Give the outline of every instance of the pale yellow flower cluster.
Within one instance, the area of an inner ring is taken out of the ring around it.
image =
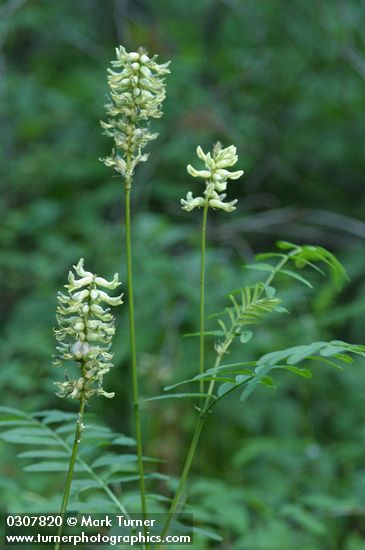
[[[109,351],[112,339],[115,332],[114,319],[109,308],[104,305],[115,306],[122,304],[122,294],[114,297],[109,296],[108,290],[113,290],[119,286],[118,275],[116,274],[111,282],[84,269],[84,259],[80,260],[74,268],[77,278],[73,272],[69,271],[68,282],[65,286],[67,293],[59,292],[58,297],[57,317],[58,327],[54,332],[59,344],[56,349],[58,353],[55,357],[54,366],[61,366],[64,362],[71,361],[78,363],[80,370],[80,377],[73,379],[67,376],[65,382],[56,382],[59,397],[69,397],[80,400],[82,393],[86,400],[95,395],[102,395],[109,398],[113,397],[114,393],[105,392],[102,387],[103,377],[113,366],[111,362],[113,356]]]
[[[101,160],[108,166],[112,167],[130,181],[137,163],[148,160],[148,155],[141,152],[148,143],[159,135],[149,131],[149,119],[162,117],[162,104],[166,96],[165,85],[163,75],[170,73],[168,68],[169,62],[162,64],[156,63],[157,56],[150,57],[144,49],[128,53],[122,45],[116,48],[116,60],[111,62],[114,70],[108,68],[108,83],[110,90],[110,102],[105,106],[108,116],[107,122],[100,122],[106,134],[114,139],[115,145],[111,155]]]
[[[203,207],[207,204],[210,208],[223,210],[229,212],[235,210],[236,199],[229,202],[223,202],[227,195],[222,191],[226,191],[227,185],[229,179],[234,180],[240,178],[244,172],[241,170],[232,172],[226,169],[237,163],[238,158],[235,145],[224,148],[218,142],[214,147],[212,152],[204,153],[200,146],[197,147],[197,156],[205,163],[205,168],[201,170],[197,170],[190,163],[187,167],[187,172],[194,177],[204,178],[206,187],[204,192],[204,196],[193,197],[192,191],[188,191],[186,199],[181,199],[182,208],[187,211]]]

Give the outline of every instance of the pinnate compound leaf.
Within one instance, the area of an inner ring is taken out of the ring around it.
[[[275,388],[276,388],[276,384],[275,384],[273,379],[271,376],[267,376],[267,375],[263,377],[262,378],[260,382],[260,383],[268,387]]]
[[[329,359],[321,356],[322,355],[316,355],[318,356],[314,356],[308,357],[308,359],[330,366],[330,367],[338,369],[342,371],[343,369],[343,367],[337,363],[332,360]]]
[[[122,483],[126,483],[138,481],[140,478],[138,473],[132,473],[126,472],[124,475],[119,472],[111,472],[107,477],[107,484]],[[153,472],[151,473],[145,473],[143,477],[147,480],[170,481],[170,476],[157,472]]]
[[[243,403],[250,395],[257,386],[257,385],[261,383],[263,378],[265,378],[270,370],[271,370],[271,366],[263,365],[265,366],[260,366],[256,367],[255,371],[255,376],[247,381],[244,390],[241,395],[240,400]]]
[[[327,358],[332,357],[346,364],[353,361],[349,353],[365,356],[365,347],[340,341],[333,341],[329,342],[315,342],[305,345],[294,346],[286,349],[268,353],[263,356],[258,360],[257,364],[262,366],[267,365],[276,366],[286,359],[287,365],[295,365],[304,360],[312,360],[321,361],[337,368],[342,368],[336,363]]]
[[[277,248],[281,249],[282,250],[287,250],[300,249],[300,246],[294,244],[287,241],[279,240],[281,241],[277,241],[276,244]]]
[[[346,347],[345,347],[338,345],[334,345],[328,344],[328,345],[322,348],[320,352],[320,355],[324,357],[328,357],[340,354],[345,351],[346,351]]]
[[[6,419],[10,416],[12,420],[16,420],[17,419],[25,421],[31,421],[31,419],[29,419],[28,415],[22,411],[11,407],[4,406],[0,406],[0,415],[4,415],[5,420]]]
[[[0,429],[1,427],[12,426],[20,426],[22,427],[27,426],[34,426],[34,423],[31,421],[20,419],[22,418],[16,419],[11,419],[11,417],[5,417],[2,419],[0,419]]]
[[[204,393],[177,393],[175,394],[164,394],[153,397],[140,400],[140,403],[155,401],[165,399],[174,399],[189,398],[194,397],[192,398],[201,397],[208,397],[206,396],[213,397],[208,394]]]
[[[7,442],[16,444],[31,445],[53,446],[59,444],[52,438],[46,433],[42,430],[37,428],[20,427],[5,431],[0,434],[0,439]]]
[[[342,353],[337,353],[333,356],[337,359],[345,363],[353,363],[354,359],[350,355]]]
[[[24,467],[23,470],[27,472],[67,472],[69,467],[69,462],[44,461],[43,462],[35,463]],[[75,471],[83,471],[82,466],[76,462],[75,467]]]
[[[282,368],[293,373],[303,377],[306,378],[312,378],[312,372],[308,369],[304,368],[300,368],[293,366],[287,365],[289,366],[280,367]]]
[[[61,423],[70,421],[75,422],[77,418],[77,413],[71,413],[58,410],[47,410],[34,412],[32,416],[36,418],[40,418],[44,424]]]
[[[207,331],[203,332],[203,335],[206,336],[212,336],[219,337],[224,336],[224,332],[221,330],[210,330],[212,331]],[[187,333],[183,335],[184,338],[191,337],[198,337],[202,334],[200,332],[197,332],[193,333]]]
[[[290,270],[284,269],[283,269],[279,272],[282,274],[284,274],[302,283],[306,286],[310,288],[313,288],[313,286],[307,279],[295,272]]]
[[[294,346],[286,349],[268,353],[261,357],[258,361],[258,365],[268,365],[273,366],[280,363],[282,360],[287,359],[288,364],[295,364],[315,353],[320,351],[327,343],[325,342],[316,342],[306,345]]]
[[[272,299],[270,298],[274,298],[276,293],[276,289],[273,287],[269,285],[265,285],[265,291],[267,298]]]
[[[254,264],[248,264],[243,266],[245,270],[246,269],[255,270],[261,271],[272,272],[276,269],[271,264],[263,263],[256,263]]]
[[[44,450],[40,449],[42,450],[37,450],[21,452],[16,456],[19,458],[67,458],[71,455],[65,451],[51,450]]]
[[[288,356],[287,358],[287,362],[294,365],[298,363],[312,355],[316,354],[318,352],[324,347],[325,343],[323,342],[315,342],[310,344],[301,346],[296,346]]]
[[[285,254],[277,253],[273,252],[270,252],[266,253],[260,253],[254,256],[257,261],[261,261],[274,258],[278,258],[282,259],[287,257],[287,255]]]
[[[216,369],[213,368],[208,370],[207,373],[217,372],[232,371],[239,369],[242,367],[253,367],[257,365],[256,361],[251,361],[249,362],[239,362],[227,364],[222,365]]]
[[[208,381],[217,380],[221,380],[221,381],[225,378],[221,376],[217,376],[218,372],[219,372],[218,369],[209,369],[211,370],[205,372],[204,374],[198,375],[190,379],[184,380],[171,385],[164,388],[165,391],[169,391],[187,383],[198,382],[201,380]]]
[[[115,445],[128,446],[136,446],[136,440],[130,437],[124,436],[125,435],[120,435],[114,439],[109,444]]]
[[[122,455],[110,455],[102,456],[93,461],[91,465],[92,468],[96,468],[106,466],[121,466],[128,463],[132,463],[137,462],[137,458],[138,458],[136,454],[124,454]]]
[[[193,527],[193,532],[206,538],[219,542],[223,541],[223,538],[219,535],[210,529],[197,527]]]
[[[337,289],[341,289],[345,280],[348,280],[348,276],[343,266],[334,255],[323,247],[310,245],[297,245],[284,241],[280,241],[276,244],[278,248],[284,250],[289,250],[289,258],[294,261],[296,267],[301,268],[308,265],[316,269],[318,269],[314,262],[321,262],[327,265],[331,273]]]
[[[218,387],[217,393],[218,397],[222,397],[227,393],[237,386],[238,385],[234,382],[227,382]]]
[[[302,528],[316,536],[321,536],[325,535],[326,528],[322,521],[318,519],[318,517],[301,506],[292,504],[287,504],[282,508],[281,513],[282,516],[288,518]]]
[[[96,468],[104,466],[121,466],[130,463],[137,462],[138,458],[137,454],[123,454],[121,455],[110,455],[102,456],[96,459],[91,465],[92,468]],[[143,456],[143,462],[163,463],[164,461],[161,459]]]
[[[251,331],[243,331],[240,335],[239,340],[240,338],[240,342],[244,344],[250,341],[253,335],[253,332]]]

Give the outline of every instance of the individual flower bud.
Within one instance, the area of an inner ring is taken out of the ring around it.
[[[98,395],[101,395],[109,399],[113,398],[115,396],[115,392],[106,392],[102,389],[98,389],[97,391]]]
[[[143,76],[147,78],[151,76],[151,71],[148,67],[144,66],[142,66],[140,71]],[[144,80],[143,85],[145,86],[149,85],[149,81],[148,80]]]
[[[110,297],[106,292],[99,290],[97,291],[98,295],[98,300],[106,303],[110,305],[114,305],[114,306],[122,304],[123,302],[122,300],[123,294],[119,294],[121,295],[114,297]]]
[[[226,203],[220,200],[216,199],[210,199],[209,202],[209,206],[213,208],[214,209],[219,209],[223,210],[227,212],[231,212],[235,210],[237,208],[234,206],[238,201],[239,200],[235,199],[233,201]]]
[[[85,270],[84,267],[84,260],[85,259],[81,258],[76,266],[73,266],[78,276],[79,275],[81,277],[91,277],[94,275],[90,272]]]
[[[85,289],[84,290],[77,292],[76,293],[72,295],[74,301],[82,302],[83,300],[89,296],[89,290]]]
[[[219,169],[216,171],[216,175],[220,177],[218,178],[221,180],[226,179],[230,179],[234,180],[240,178],[243,174],[243,170],[235,171],[236,172],[231,172],[227,170],[223,169]]]
[[[211,176],[211,172],[208,170],[198,170],[194,169],[190,164],[187,167],[187,171],[191,176],[196,177],[200,177],[206,179],[210,178]]]
[[[181,199],[182,208],[187,211],[190,211],[197,207],[199,208],[204,206],[206,200],[202,197],[198,197],[194,198],[192,194],[192,192],[188,192],[187,194],[186,201],[185,199]]]
[[[90,293],[90,297],[92,302],[96,302],[97,301],[99,296],[99,292],[96,288],[92,289]]]
[[[139,60],[140,56],[139,53],[135,52],[130,52],[128,55],[129,59],[134,62],[135,61]]]
[[[204,163],[206,160],[206,155],[203,151],[201,147],[202,146],[198,146],[196,150],[197,155]]]
[[[109,289],[114,289],[118,287],[121,283],[119,282],[119,278],[117,273],[115,273],[112,281],[108,281],[105,279],[101,277],[96,277],[95,279],[95,283],[99,286]]]
[[[89,275],[77,280],[72,272],[69,272],[68,280],[69,284],[64,287],[71,289],[69,290],[73,290],[89,285],[92,280],[92,276]]]
[[[89,347],[87,343],[81,341],[77,341],[71,346],[70,350],[72,354],[75,358],[76,360],[80,360],[83,357],[87,355],[89,351]]]

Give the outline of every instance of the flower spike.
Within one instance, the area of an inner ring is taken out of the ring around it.
[[[116,49],[116,60],[111,62],[113,69],[108,69],[108,83],[110,91],[109,101],[105,106],[108,117],[107,122],[101,121],[101,125],[106,135],[114,138],[115,146],[111,155],[102,160],[106,166],[112,167],[126,178],[126,184],[130,182],[137,164],[148,160],[148,154],[141,154],[144,147],[151,141],[157,138],[158,134],[149,132],[149,119],[162,117],[162,104],[166,95],[163,75],[170,73],[168,68],[169,62],[162,64],[157,64],[157,56],[149,57],[148,53],[142,48],[135,52],[128,53],[122,45]]]
[[[80,259],[77,265],[73,266],[75,273],[70,271],[68,277],[68,284],[64,285],[67,290],[67,294],[59,292],[56,318],[58,323],[58,328],[54,330],[55,336],[59,343],[55,357],[54,366],[60,366],[66,361],[77,362],[81,375],[72,380],[67,373],[65,382],[56,382],[58,396],[79,399],[83,396],[86,401],[94,395],[101,395],[110,398],[115,394],[106,392],[102,389],[103,377],[113,366],[111,362],[113,356],[109,351],[115,330],[114,319],[108,307],[103,307],[103,303],[113,306],[122,305],[122,294],[113,297],[99,287],[110,290],[117,288],[120,284],[117,273],[111,282],[84,269],[84,260]]]

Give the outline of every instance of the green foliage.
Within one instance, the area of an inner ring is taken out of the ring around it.
[[[264,281],[229,294],[228,298],[232,304],[224,310],[223,314],[228,318],[229,324],[218,318],[221,331],[209,331],[204,334],[221,338],[215,345],[217,356],[215,366],[204,373],[166,387],[167,392],[182,385],[193,383],[210,382],[209,394],[186,393],[164,394],[147,400],[155,400],[167,398],[196,397],[205,397],[207,401],[202,413],[207,414],[223,398],[239,388],[244,388],[239,401],[244,402],[259,384],[275,387],[274,381],[269,374],[272,370],[283,369],[305,378],[312,378],[312,372],[307,369],[294,366],[306,360],[319,361],[338,368],[352,361],[349,353],[364,356],[365,346],[355,345],[340,341],[324,342],[316,342],[292,347],[266,354],[256,361],[220,365],[222,359],[237,336],[242,344],[250,342],[254,332],[242,330],[246,326],[263,322],[268,313],[277,312],[289,312],[279,304],[283,302],[278,298],[276,289],[272,286],[274,278],[282,274],[287,275],[312,289],[312,284],[305,278],[290,270],[284,268],[288,261],[293,261],[296,268],[309,267],[324,274],[314,262],[326,263],[338,288],[347,276],[343,267],[333,254],[322,247],[316,247],[312,245],[298,245],[281,241],[276,244],[279,249],[288,250],[285,254],[271,253],[259,254],[256,260],[279,258],[277,265],[258,263],[244,267],[254,270],[269,272],[268,278]],[[213,389],[216,382],[222,383],[213,394]],[[210,318],[223,317],[222,313],[210,316]],[[337,362],[328,358],[333,357]]]
[[[334,255],[323,247],[310,245],[300,246],[284,241],[279,241],[277,244],[278,248],[285,250],[290,250],[289,257],[294,263],[297,268],[301,268],[308,264],[316,269],[313,262],[323,262],[330,270],[337,288],[339,290],[340,290],[345,280],[349,280],[347,274],[344,268]]]
[[[106,503],[116,511],[126,512],[124,505],[115,495],[111,488],[115,488],[116,484],[120,486],[138,479],[137,460],[136,454],[127,453],[119,454],[104,451],[103,457],[94,458],[100,449],[112,448],[116,445],[128,447],[135,446],[135,440],[112,431],[108,427],[89,424],[92,419],[86,415],[85,421],[86,427],[83,437],[83,448],[76,460],[75,471],[80,476],[75,478],[72,487],[72,499],[70,509],[85,510],[91,509],[95,512],[105,512]],[[43,473],[58,472],[67,472],[75,427],[75,416],[57,410],[45,411],[32,415],[28,415],[16,409],[7,407],[0,407],[0,426],[3,430],[0,434],[0,439],[15,444],[37,446],[42,448],[31,451],[22,452],[18,454],[18,458],[32,460],[23,468],[25,472]],[[147,473],[148,479],[168,480],[167,476],[154,472]],[[154,458],[144,457],[145,462],[155,462]],[[89,495],[86,500],[80,496],[87,490]],[[100,500],[100,494],[107,498]],[[13,427],[8,429],[10,421]]]
[[[240,263],[251,264],[254,253],[270,249],[277,238],[320,244],[339,255],[352,280],[338,298],[334,283],[317,284],[317,271],[300,286],[283,269],[277,280],[281,300],[292,316],[269,314],[265,322],[248,327],[255,335],[244,344],[248,331],[243,330],[222,363],[219,377],[238,363],[236,375],[254,371],[253,361],[273,350],[284,350],[302,343],[339,340],[362,343],[365,312],[364,208],[364,126],[359,113],[364,112],[363,38],[362,5],[358,2],[308,4],[294,0],[283,7],[271,2],[146,0],[126,2],[76,1],[72,4],[42,1],[1,3],[0,115],[2,124],[0,169],[2,186],[1,198],[0,273],[2,283],[0,382],[3,403],[30,411],[61,406],[52,394],[53,382],[49,359],[53,351],[55,294],[66,274],[66,267],[85,254],[94,269],[107,275],[115,272],[115,259],[120,253],[120,186],[96,160],[110,149],[98,126],[103,113],[104,70],[121,38],[129,49],[143,44],[174,62],[158,146],[151,149],[151,162],[138,173],[135,189],[136,216],[133,231],[137,249],[135,286],[139,288],[136,319],[146,330],[139,332],[143,396],[149,398],[177,380],[190,380],[196,373],[196,340],[179,338],[180,332],[196,333],[199,258],[194,248],[197,239],[194,224],[181,214],[177,201],[186,189],[185,165],[198,141],[208,148],[213,138],[238,145],[246,174],[245,185],[236,189],[240,207],[230,220],[212,219],[209,230],[216,249],[207,252],[209,313],[222,310],[227,304],[221,298],[228,289],[257,285],[257,272],[245,269],[242,281]],[[207,423],[190,490],[195,506],[211,518],[214,502],[223,499],[226,510],[247,510],[247,521],[221,526],[228,547],[247,549],[360,550],[363,545],[362,507],[365,493],[363,469],[363,428],[365,424],[363,359],[359,354],[352,367],[333,357],[328,358],[345,369],[315,368],[327,358],[318,354],[297,367],[315,372],[315,384],[284,370],[271,372],[277,392],[268,392],[261,382],[244,410],[237,397],[222,399]],[[2,440],[0,489],[5,510],[57,510],[64,474],[23,474],[13,453],[23,444],[10,445]],[[144,429],[149,444],[145,454],[169,457],[169,465],[159,466],[159,475],[176,474],[195,413],[188,398],[151,403]],[[126,311],[118,318],[115,370],[109,385],[117,390],[117,401],[95,412],[117,432],[131,433],[131,415],[128,400]],[[298,516],[298,509],[311,514],[325,528],[325,535]],[[24,445],[24,453],[48,451],[47,445]],[[200,536],[196,548],[223,547],[221,543],[208,543]],[[212,346],[207,355],[208,366],[214,366],[215,352]],[[303,277],[292,259],[289,271]],[[122,282],[126,280],[124,260],[120,264]],[[155,442],[156,432],[164,433],[163,441]],[[213,340],[223,335],[211,330]],[[217,476],[225,479],[218,490]],[[237,498],[236,487],[244,487]],[[288,503],[296,510],[288,514]],[[265,256],[258,262],[271,263]]]
[[[266,288],[264,284],[258,284],[253,287],[245,287],[241,289],[238,302],[233,293],[229,295],[229,299],[234,306],[226,308],[225,312],[231,322],[231,326],[229,330],[220,318],[218,322],[222,328],[223,335],[226,336],[233,331],[241,335],[242,329],[245,325],[251,325],[260,322],[267,313],[283,310],[279,308],[280,299],[262,295]]]

